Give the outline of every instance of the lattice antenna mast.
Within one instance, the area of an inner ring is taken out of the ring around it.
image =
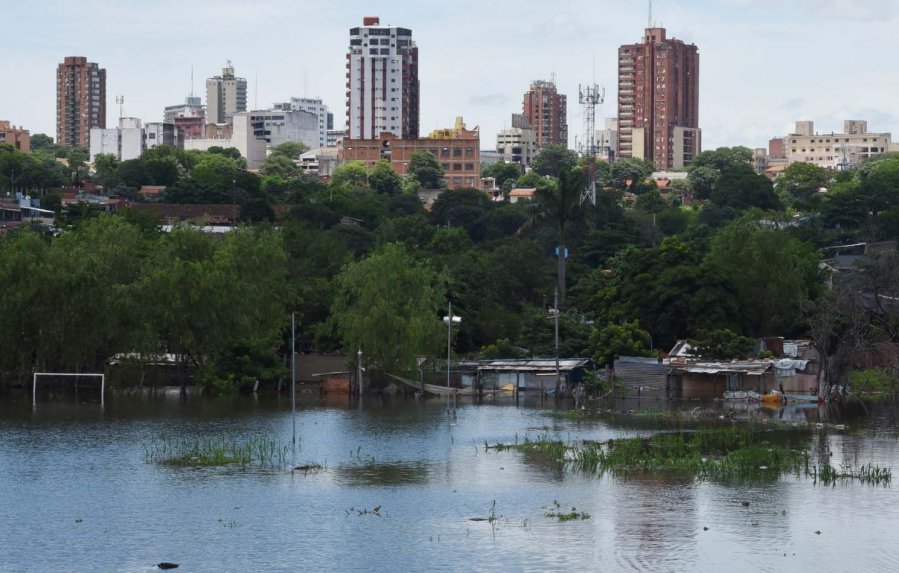
[[[596,107],[604,102],[605,94],[605,88],[600,89],[598,85],[594,83],[587,86],[579,86],[579,102],[583,108],[584,126],[584,137],[580,151],[587,160],[588,174],[588,184],[582,192],[580,200],[582,204],[587,200],[594,206],[596,202],[596,161],[597,153],[595,123],[595,115]]]

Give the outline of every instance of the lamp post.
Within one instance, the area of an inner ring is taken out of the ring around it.
[[[360,409],[362,405],[363,383],[362,375],[363,377],[362,356],[363,353],[360,346],[357,352],[357,376],[358,380],[359,402]]]
[[[450,384],[450,375],[451,353],[451,346],[452,324],[460,324],[462,319],[458,316],[453,316],[452,312],[451,301],[448,305],[448,314],[442,318],[447,325],[448,329],[447,342],[447,387],[449,390]]]

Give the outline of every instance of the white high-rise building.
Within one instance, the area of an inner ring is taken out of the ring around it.
[[[111,154],[121,161],[125,161],[139,158],[145,150],[160,145],[174,145],[174,125],[165,123],[149,123],[143,126],[140,119],[131,117],[121,117],[118,127],[108,129],[102,128],[92,128],[91,133],[89,150],[91,163],[100,154]]]
[[[417,139],[419,135],[419,102],[418,51],[410,29],[380,25],[379,17],[364,17],[362,26],[351,28],[349,47],[346,57],[347,81],[347,114],[348,138],[373,140],[379,138],[382,132],[389,132],[402,139]]]

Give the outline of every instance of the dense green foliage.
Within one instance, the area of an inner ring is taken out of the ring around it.
[[[79,156],[43,143],[40,152],[29,155],[0,145],[0,183],[39,193],[89,176],[115,194],[134,196],[141,185],[166,184],[163,201],[174,203],[237,203],[250,226],[216,239],[184,226],[164,235],[146,216],[132,210],[92,219],[89,207],[69,209],[58,238],[23,230],[0,239],[0,367],[3,377],[25,378],[32,369],[86,370],[100,368],[113,354],[176,354],[211,384],[229,389],[279,377],[289,313],[298,312],[301,348],[354,353],[361,345],[366,365],[381,372],[408,369],[418,354],[442,354],[445,332],[440,321],[449,300],[464,322],[455,331],[454,351],[467,356],[551,356],[553,352],[553,288],[560,291],[560,355],[591,356],[604,363],[621,354],[652,354],[649,349],[669,349],[677,339],[695,339],[713,357],[743,356],[746,339],[761,336],[810,336],[836,358],[823,366],[839,379],[851,364],[843,354],[876,342],[899,342],[899,312],[880,295],[899,298],[899,277],[890,262],[870,263],[850,282],[838,280],[831,292],[825,285],[831,275],[819,263],[828,245],[899,238],[899,158],[888,155],[866,163],[854,172],[835,174],[807,166],[792,166],[775,185],[754,173],[745,147],[702,152],[676,189],[660,189],[645,179],[652,168],[639,159],[596,165],[601,188],[595,206],[579,202],[586,180],[585,166],[564,149],[546,148],[533,171],[520,176],[516,165],[499,164],[483,169],[500,184],[537,188],[533,203],[497,203],[478,190],[445,191],[426,212],[414,190],[441,186],[443,171],[430,153],[415,154],[407,178],[396,175],[385,161],[370,169],[358,162],[336,168],[328,185],[295,170],[300,147],[277,148],[259,174],[249,172],[234,150],[216,149],[201,153],[156,147],[131,162],[99,157],[89,175]],[[567,262],[554,256],[559,245],[570,250]],[[56,162],[55,154],[66,155],[72,167]]]

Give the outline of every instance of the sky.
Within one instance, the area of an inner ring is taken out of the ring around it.
[[[454,2],[423,0],[360,1],[356,0],[78,0],[0,0],[4,45],[0,67],[0,118],[55,138],[55,69],[65,56],[85,56],[107,70],[107,126],[113,126],[119,111],[114,98],[124,96],[124,115],[161,122],[164,106],[181,103],[191,90],[191,67],[194,73],[193,91],[205,99],[205,78],[218,74],[230,58],[238,76],[248,79],[248,107],[261,110],[293,96],[322,97],[341,125],[344,117],[345,63],[349,28],[360,25],[364,15],[380,16],[382,24],[409,27],[419,48],[422,136],[434,129],[452,126],[456,116],[463,116],[469,128],[480,126],[482,150],[494,148],[496,131],[510,125],[512,113],[521,113],[522,97],[532,80],[555,78],[560,92],[567,94],[570,144],[583,137],[583,112],[578,103],[578,85],[595,82],[606,89],[606,101],[596,110],[597,126],[616,114],[618,45],[639,42],[648,21],[648,0],[458,0]],[[814,120],[817,132],[841,131],[843,119],[867,119],[870,131],[891,132],[899,140],[899,76],[896,72],[897,41],[895,31],[899,8],[898,0],[654,0],[652,19],[672,36],[698,46],[700,57],[700,121],[704,149],[737,145],[764,147],[770,138],[790,133],[795,120]]]

